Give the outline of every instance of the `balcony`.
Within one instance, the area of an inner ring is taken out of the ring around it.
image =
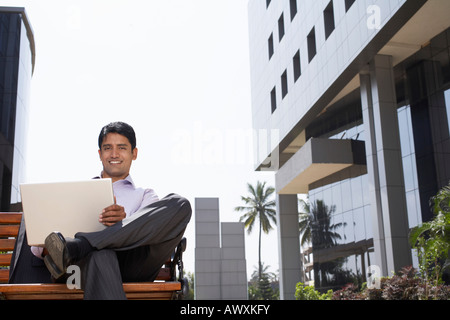
[[[315,138],[310,138],[278,171],[275,177],[276,189],[278,194],[305,194],[311,189],[367,173],[366,165],[365,146],[364,141]]]

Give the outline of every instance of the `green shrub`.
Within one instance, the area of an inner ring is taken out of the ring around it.
[[[331,300],[332,294],[332,290],[330,290],[326,293],[322,294],[318,291],[312,286],[307,286],[300,282],[296,284],[296,290],[295,294],[296,300]]]
[[[429,284],[414,267],[404,267],[399,273],[390,277],[380,278],[380,288],[364,288],[360,291],[357,286],[350,284],[333,293],[332,300],[432,300],[450,300],[450,287],[442,284]]]
[[[450,250],[450,185],[441,189],[435,196],[430,199],[430,206],[432,207],[434,216],[432,220],[424,223],[412,229],[410,236],[410,245],[416,250],[419,261],[419,271],[427,283],[433,286],[441,285],[443,272],[450,266],[449,254]]]

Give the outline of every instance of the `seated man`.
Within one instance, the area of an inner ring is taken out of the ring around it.
[[[125,299],[122,283],[134,281],[154,281],[161,267],[170,256],[182,237],[190,219],[192,210],[189,201],[173,193],[160,200],[152,189],[135,188],[129,173],[132,162],[137,158],[136,138],[132,127],[122,122],[115,122],[102,128],[99,138],[99,155],[103,165],[103,169],[100,178],[112,178],[116,203],[104,209],[99,216],[99,221],[109,227],[101,231],[88,233],[77,233],[74,239],[65,239],[63,235],[57,232],[52,233],[45,239],[45,249],[31,248],[36,256],[44,255],[44,261],[53,278],[57,280],[65,275],[67,267],[72,264],[77,264],[81,271],[81,284],[85,299]]]

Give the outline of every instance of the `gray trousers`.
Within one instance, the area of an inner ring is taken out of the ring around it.
[[[125,299],[122,282],[153,281],[158,274],[161,267],[169,258],[181,239],[190,220],[192,211],[189,201],[175,194],[171,194],[160,200],[151,204],[112,226],[98,232],[86,233],[77,233],[74,237],[84,237],[96,249],[78,263],[81,271],[81,286],[84,291],[84,299]]]

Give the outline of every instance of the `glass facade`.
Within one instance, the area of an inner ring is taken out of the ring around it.
[[[28,121],[29,91],[32,73],[32,58],[31,45],[26,27],[23,21],[23,13],[0,9],[0,149],[0,175],[1,179],[0,206],[0,211],[9,211],[12,204],[20,202],[19,191],[19,183],[24,182],[24,174],[25,140]]]
[[[428,138],[433,139],[431,146],[438,139],[443,140],[442,145],[449,147],[450,101],[450,71],[449,67],[450,47],[450,29],[431,40],[429,45],[395,67],[396,87],[398,102],[398,118],[409,228],[411,228],[430,218],[430,211],[428,207],[428,198],[439,190],[438,176],[445,175],[444,179],[450,179],[449,173],[441,171],[433,176],[430,172],[435,168],[435,158],[439,156],[430,146]],[[313,281],[316,288],[322,291],[339,288],[348,283],[360,284],[367,280],[366,269],[374,259],[372,220],[370,209],[368,176],[365,171],[350,178],[344,178],[340,181],[310,190],[308,196],[311,212],[314,217],[311,224],[312,240],[309,250],[305,248],[306,254],[312,250],[313,268],[309,273],[306,269],[306,281]],[[306,129],[308,137],[324,137],[334,139],[344,139],[365,140],[359,91],[357,90],[330,108],[330,115],[320,117]],[[440,130],[436,134],[437,117],[433,116],[437,111],[442,113],[446,109],[445,125],[440,124]],[[426,77],[429,70],[433,71],[433,79],[437,79],[430,90],[430,82]],[[417,91],[421,92],[421,97],[416,99]],[[412,262],[417,266],[416,258]]]

